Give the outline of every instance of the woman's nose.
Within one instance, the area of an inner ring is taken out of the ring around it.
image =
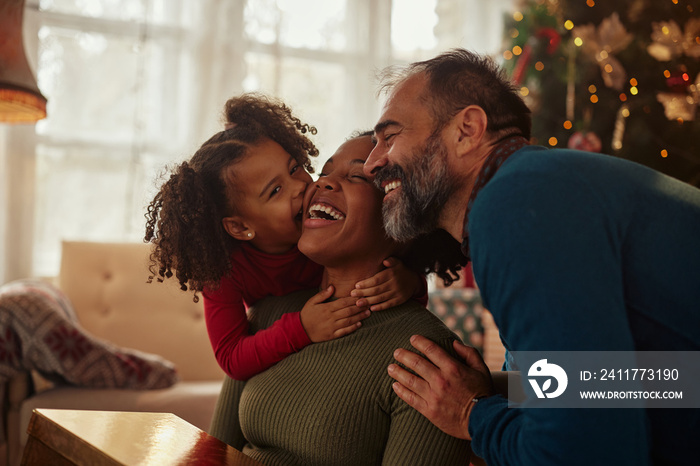
[[[337,182],[329,176],[324,176],[319,178],[316,182],[316,184],[317,188],[321,189],[330,190],[336,190],[338,186]]]

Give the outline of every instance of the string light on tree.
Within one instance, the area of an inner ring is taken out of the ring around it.
[[[640,162],[700,186],[700,152],[697,147],[700,122],[696,111],[700,102],[700,0],[619,0],[615,3],[590,0],[518,0],[518,12],[507,20],[502,59],[514,82],[533,112],[532,129],[533,140],[547,145],[605,152]]]

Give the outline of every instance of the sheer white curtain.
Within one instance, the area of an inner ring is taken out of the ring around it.
[[[221,128],[221,112],[226,98],[244,91],[259,90],[282,98],[306,121],[318,127],[316,140],[324,160],[352,129],[370,128],[379,114],[374,73],[386,65],[427,58],[447,48],[459,46],[495,55],[500,51],[503,17],[513,7],[511,0],[177,0],[28,0],[25,15],[25,46],[36,71],[40,88],[48,100],[48,118],[33,126],[0,126],[0,283],[19,277],[56,275],[58,269],[61,240],[140,241],[143,233],[145,207],[154,194],[164,167],[188,158],[204,140]]]

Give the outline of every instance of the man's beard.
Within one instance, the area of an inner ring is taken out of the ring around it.
[[[382,181],[399,179],[401,183],[400,192],[395,193],[390,199],[384,199],[382,211],[385,230],[390,237],[399,242],[406,242],[424,234],[429,233],[438,228],[440,215],[443,207],[455,190],[456,184],[454,177],[449,175],[447,164],[447,150],[438,135],[432,135],[421,148],[414,150],[404,167],[396,164],[387,165],[376,174],[375,183],[381,188]]]

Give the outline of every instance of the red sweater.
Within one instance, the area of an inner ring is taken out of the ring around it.
[[[246,380],[270,367],[291,354],[300,350],[312,342],[301,325],[300,312],[286,314],[271,326],[252,335],[248,331],[246,308],[267,295],[282,296],[292,292],[320,286],[323,268],[300,253],[296,247],[282,255],[265,253],[244,244],[231,256],[232,272],[220,281],[219,289],[202,292],[208,333],[218,363],[232,379]]]
[[[240,248],[231,255],[232,271],[221,281],[218,289],[203,291],[205,317],[209,336],[217,361],[226,374],[237,380],[246,380],[276,364],[287,356],[300,350],[312,342],[301,324],[300,312],[286,314],[271,326],[252,335],[249,334],[246,308],[267,295],[280,296],[301,290],[319,287],[324,269],[303,255],[296,247],[284,254],[271,254],[260,251],[244,243]],[[427,281],[423,277],[422,286],[413,297],[424,306],[428,304]]]

